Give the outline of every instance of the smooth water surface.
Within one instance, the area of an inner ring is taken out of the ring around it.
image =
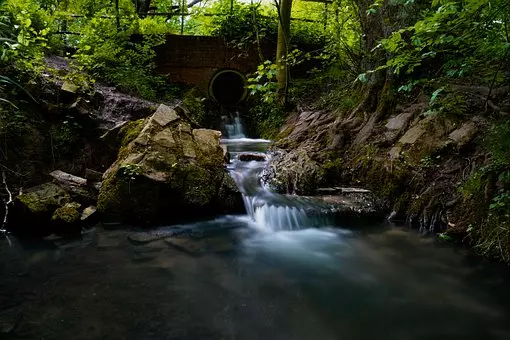
[[[0,333],[1,339],[448,339],[510,339],[510,309],[508,269],[479,263],[453,248],[435,243],[432,239],[419,237],[413,232],[387,225],[357,227],[353,229],[329,228],[271,232],[256,230],[248,217],[226,216],[209,222],[194,224],[194,228],[212,231],[193,238],[155,241],[147,244],[134,244],[128,240],[128,231],[93,230],[77,241],[50,241],[28,244],[0,242],[0,329],[14,328],[10,333]]]
[[[212,220],[162,228],[167,230],[191,231],[180,236],[143,243],[131,230],[91,230],[78,240],[68,241],[58,239],[28,243],[13,239],[11,246],[6,239],[0,239],[0,339],[263,339],[267,340],[450,339],[468,340],[489,339],[510,340],[510,281],[508,268],[479,263],[451,246],[438,244],[432,238],[421,238],[413,232],[387,224],[350,226],[327,218],[328,210],[308,199],[273,193],[260,182],[260,174],[265,162],[241,162],[235,157],[242,151],[264,152],[269,141],[238,138],[224,141],[234,157],[229,169],[244,197],[247,212],[246,216],[223,216]],[[233,136],[240,131],[231,127]]]

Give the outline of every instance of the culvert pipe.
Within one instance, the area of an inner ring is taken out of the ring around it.
[[[241,73],[232,69],[223,69],[225,70],[218,71],[211,79],[209,83],[209,96],[221,105],[232,106],[240,103],[246,99],[247,95],[247,91],[246,84],[247,86],[246,77]]]

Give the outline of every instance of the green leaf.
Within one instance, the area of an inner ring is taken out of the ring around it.
[[[444,87],[442,87],[437,89],[432,93],[429,104],[433,104],[436,100],[438,96],[444,89]]]

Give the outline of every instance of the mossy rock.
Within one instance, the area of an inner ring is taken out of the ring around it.
[[[16,198],[14,204],[12,211],[9,215],[9,227],[10,231],[21,236],[32,237],[40,237],[48,235],[54,232],[55,223],[52,219],[54,211],[62,207],[71,202],[71,196],[61,187],[53,183],[49,182],[30,188],[24,193]]]
[[[28,189],[26,193],[20,195],[16,198],[17,204],[22,206],[26,212],[37,213],[47,213],[52,211],[56,208],[70,202],[71,198],[67,192],[59,186],[53,183],[45,183],[38,186]]]
[[[81,204],[74,202],[68,203],[61,207],[55,210],[52,216],[52,221],[63,222],[69,224],[77,223],[80,219],[81,215],[79,211]]]
[[[222,184],[226,175],[223,153],[220,143],[220,132],[206,129],[192,129],[186,118],[176,116],[176,111],[162,105],[154,115],[143,121],[144,125],[130,131],[129,143],[121,147],[117,160],[105,173],[97,204],[99,212],[111,218],[131,223],[165,223],[188,217],[193,217],[216,212],[217,208],[225,205],[220,196]],[[133,131],[139,131],[136,137]]]

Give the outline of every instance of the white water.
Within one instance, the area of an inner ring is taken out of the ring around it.
[[[262,172],[267,163],[268,154],[265,161],[258,161],[243,162],[238,159],[238,155],[244,152],[257,153],[265,153],[270,141],[262,139],[253,139],[241,137],[237,134],[230,134],[230,132],[236,133],[243,131],[241,119],[234,119],[235,125],[226,124],[224,127],[229,133],[230,138],[221,141],[226,145],[232,157],[232,161],[229,167],[230,172],[242,194],[247,214],[252,220],[258,229],[266,231],[298,230],[308,228],[314,228],[329,225],[329,217],[321,212],[325,207],[318,207],[316,203],[296,196],[276,194],[262,184],[261,177]]]
[[[234,115],[230,114],[229,116],[223,116],[222,118],[224,122],[224,129],[229,139],[243,139],[246,137],[244,131],[243,124],[242,120],[238,111]]]

